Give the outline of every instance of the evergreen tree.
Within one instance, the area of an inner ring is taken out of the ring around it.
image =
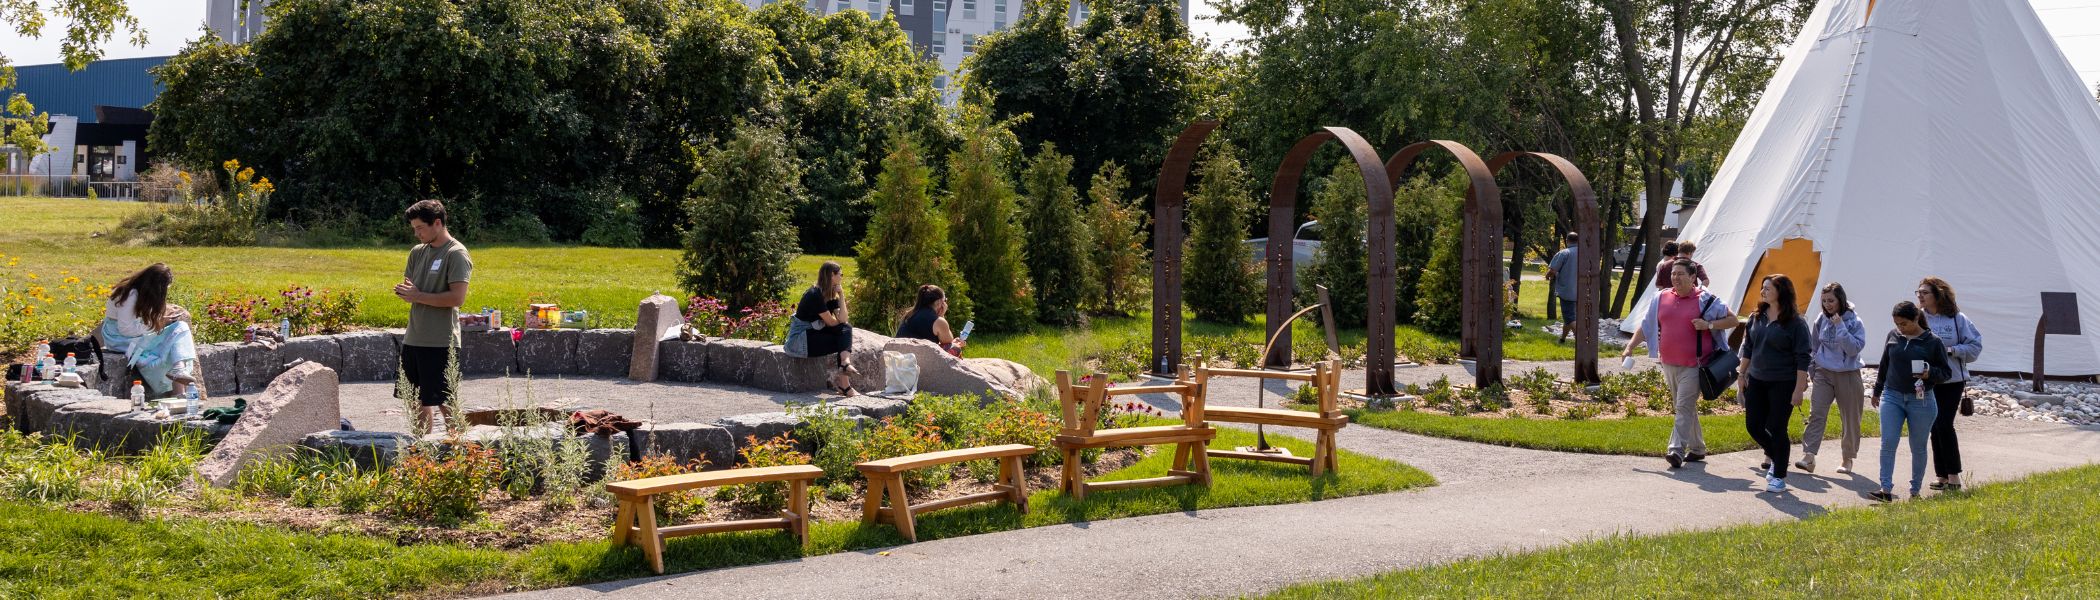
[[[1094,241],[1091,254],[1096,276],[1089,307],[1099,313],[1127,315],[1143,305],[1148,291],[1148,256],[1145,246],[1147,217],[1136,200],[1121,196],[1129,184],[1121,165],[1110,162],[1094,175],[1088,189],[1092,202],[1087,212],[1087,224],[1092,230]]]
[[[976,319],[986,330],[1015,331],[1023,329],[1034,318],[1035,301],[1030,292],[1029,275],[1023,263],[1016,194],[1005,169],[1016,146],[1004,123],[992,123],[973,107],[966,106],[961,110],[965,133],[961,148],[950,155],[949,197],[943,207],[956,253],[958,270],[977,302]],[[960,322],[952,315],[952,301],[950,323]]]
[[[1184,301],[1200,320],[1239,324],[1260,310],[1263,303],[1261,272],[1243,241],[1254,202],[1248,191],[1243,168],[1228,148],[1211,150],[1195,173],[1199,181],[1195,192],[1188,200],[1188,216],[1191,233],[1186,243]]]
[[[1441,335],[1459,335],[1463,325],[1462,219],[1453,214],[1453,218],[1444,219],[1437,228],[1431,257],[1421,277],[1415,304],[1418,308],[1417,321],[1424,330]]]
[[[1451,196],[1451,192],[1425,177],[1408,179],[1395,193],[1395,262],[1396,270],[1395,315],[1396,323],[1415,323],[1419,312],[1419,294],[1426,270],[1434,255],[1436,237],[1440,223],[1448,218],[1455,218],[1458,199]]]
[[[950,303],[949,320],[969,320],[971,311],[967,286],[954,267],[946,224],[938,218],[928,194],[930,171],[921,157],[921,149],[913,136],[893,132],[882,167],[868,201],[873,210],[865,237],[856,245],[857,284],[853,288],[853,303],[870,315],[878,315],[882,326],[870,321],[862,325],[878,331],[888,331],[913,303],[919,285],[936,284],[946,289]]]
[[[1044,142],[1023,176],[1028,197],[1022,226],[1028,241],[1024,254],[1037,290],[1037,319],[1054,324],[1075,324],[1081,320],[1081,307],[1094,283],[1089,251],[1094,246],[1090,229],[1081,224],[1076,191],[1069,182],[1073,158],[1057,152],[1054,144]]]
[[[1312,213],[1319,223],[1322,242],[1306,271],[1299,295],[1299,305],[1308,306],[1319,301],[1316,285],[1329,288],[1332,312],[1339,325],[1350,326],[1364,323],[1367,315],[1368,291],[1366,279],[1368,270],[1365,240],[1367,198],[1361,173],[1353,161],[1341,161],[1324,181],[1313,202]]]
[[[804,199],[797,172],[787,155],[785,143],[777,131],[747,125],[736,128],[734,137],[698,158],[698,174],[684,207],[689,221],[680,273],[683,288],[692,294],[723,299],[731,310],[739,310],[769,300],[780,300],[794,280],[788,271],[792,259],[800,253],[789,217],[793,207]]]

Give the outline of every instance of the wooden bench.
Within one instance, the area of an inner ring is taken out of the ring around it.
[[[864,523],[873,524],[885,518],[892,522],[908,541],[916,542],[915,521],[919,513],[984,502],[1009,501],[1026,514],[1028,494],[1025,474],[1022,469],[1022,459],[1037,452],[1037,447],[1024,444],[1003,445],[932,452],[864,462],[854,465],[868,481],[864,502]],[[921,468],[985,459],[997,459],[999,464],[993,490],[914,506],[910,504],[903,479],[904,473]],[[882,506],[885,495],[889,498],[889,507]]]
[[[1309,428],[1316,430],[1314,455],[1310,458],[1293,456],[1286,451],[1274,453],[1238,450],[1208,450],[1209,456],[1308,465],[1312,475],[1316,477],[1330,471],[1338,471],[1336,433],[1348,424],[1350,418],[1341,412],[1337,405],[1341,367],[1339,361],[1316,362],[1312,373],[1212,368],[1200,365],[1196,369],[1195,381],[1205,386],[1211,377],[1240,377],[1270,380],[1304,381],[1316,390],[1318,412],[1282,409],[1232,407],[1211,407],[1206,410],[1206,418],[1212,421]]]
[[[807,484],[824,474],[820,468],[810,465],[792,465],[684,474],[607,483],[606,490],[616,496],[618,508],[611,540],[614,549],[631,542],[641,545],[654,573],[662,574],[664,543],[669,538],[710,533],[771,529],[782,529],[796,536],[798,543],[806,544],[808,540]],[[789,484],[788,506],[782,517],[662,527],[657,527],[653,500],[655,495],[722,486],[785,481]]]
[[[1061,403],[1063,427],[1052,443],[1062,451],[1063,463],[1061,489],[1075,500],[1082,500],[1089,491],[1123,489],[1185,484],[1209,486],[1212,478],[1205,449],[1218,432],[1205,425],[1204,392],[1201,384],[1190,377],[1190,369],[1184,365],[1173,384],[1110,388],[1104,374],[1095,374],[1086,387],[1075,387],[1068,371],[1057,371],[1056,381]],[[1084,449],[1162,445],[1176,445],[1176,455],[1167,476],[1142,479],[1096,483],[1086,483],[1080,457]],[[1183,425],[1097,429],[1105,407],[1113,397],[1153,393],[1177,394],[1181,397]]]

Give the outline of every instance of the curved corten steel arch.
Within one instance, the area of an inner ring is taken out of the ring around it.
[[[1583,384],[1599,383],[1601,379],[1597,362],[1599,346],[1597,322],[1600,316],[1600,271],[1603,258],[1600,247],[1602,237],[1596,197],[1592,186],[1583,173],[1567,159],[1551,153],[1514,151],[1495,156],[1487,165],[1493,175],[1520,158],[1529,157],[1540,159],[1550,166],[1567,182],[1573,198],[1575,217],[1575,231],[1578,235],[1576,316],[1575,321],[1576,356],[1574,370],[1575,382]]]
[[[1171,376],[1182,361],[1182,250],[1186,234],[1182,227],[1186,182],[1201,145],[1222,124],[1216,120],[1201,120],[1190,123],[1170,147],[1161,169],[1155,191],[1153,223],[1154,234],[1153,268],[1152,353],[1150,365],[1154,373]]]
[[[1476,362],[1475,375],[1478,387],[1501,382],[1504,292],[1501,283],[1501,250],[1503,235],[1503,208],[1499,189],[1490,170],[1477,154],[1463,144],[1444,140],[1434,140],[1409,145],[1394,155],[1385,165],[1389,190],[1397,188],[1405,171],[1422,152],[1435,147],[1451,154],[1466,171],[1470,180],[1463,211],[1462,278],[1463,282],[1461,356],[1471,356]]]
[[[1295,207],[1302,176],[1314,152],[1331,141],[1340,143],[1357,165],[1365,184],[1369,207],[1367,239],[1368,255],[1367,351],[1366,358],[1368,392],[1373,395],[1391,395],[1394,358],[1394,247],[1393,186],[1377,184],[1390,179],[1374,148],[1353,130],[1342,127],[1324,127],[1298,141],[1285,155],[1271,183],[1268,241],[1265,249],[1268,275],[1266,318],[1269,337],[1280,342],[1273,345],[1264,361],[1270,366],[1288,367],[1291,361],[1289,319],[1292,312],[1293,262],[1292,245],[1295,228]]]

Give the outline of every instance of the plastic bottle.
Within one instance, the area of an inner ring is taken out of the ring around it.
[[[70,353],[70,351],[63,361],[64,373],[77,373],[78,362],[75,353]]]
[[[51,347],[48,340],[39,340],[35,345],[32,357],[39,361],[45,356],[51,353]]]
[[[288,319],[281,319],[278,328],[278,333],[281,340],[289,340],[291,337],[291,326]]]
[[[43,378],[47,383],[54,382],[56,378],[56,358],[50,354],[46,353],[40,361],[39,370]]]
[[[202,383],[200,381],[189,384],[185,397],[187,409],[186,415],[196,415],[201,413],[202,409],[202,396],[201,391]]]
[[[146,392],[141,380],[134,380],[130,388],[129,394],[133,407],[134,411],[145,411],[145,404]]]

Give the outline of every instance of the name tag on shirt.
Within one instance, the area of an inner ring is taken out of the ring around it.
[[[439,272],[443,263],[443,259],[439,258],[432,261],[428,270],[430,272]]]

